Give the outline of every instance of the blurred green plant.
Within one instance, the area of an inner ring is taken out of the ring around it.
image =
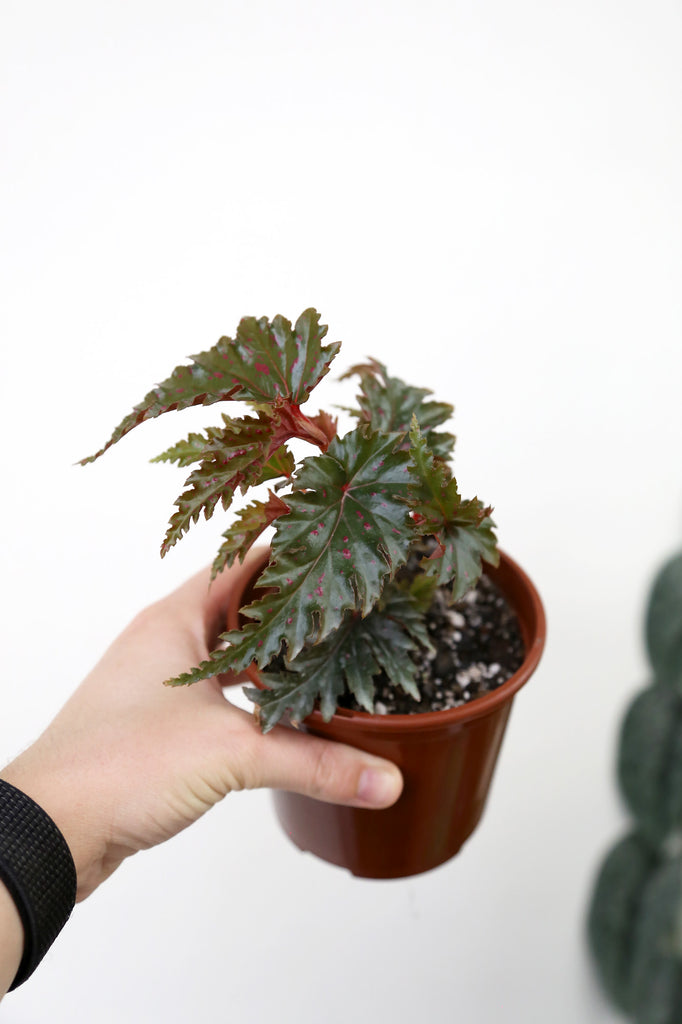
[[[634,819],[634,830],[612,848],[599,871],[591,901],[588,924],[589,941],[601,981],[614,1003],[638,1024],[680,1024],[682,1020],[682,552],[669,560],[656,576],[648,601],[645,627],[647,649],[653,676],[652,684],[635,696],[623,720],[618,749],[618,778],[621,791]]]

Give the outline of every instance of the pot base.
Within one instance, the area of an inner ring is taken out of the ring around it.
[[[344,815],[330,814],[326,823],[329,827],[327,835],[329,842],[320,846],[314,839],[306,846],[303,837],[307,832],[301,823],[311,810],[302,805],[307,799],[294,794],[276,792],[274,796],[274,806],[281,827],[293,844],[302,852],[310,853],[332,865],[348,870],[355,877],[379,880],[393,880],[425,873],[444,864],[458,853],[461,845],[438,858],[433,856],[427,861],[421,858],[418,866],[396,860],[395,852],[385,847],[383,836],[379,836],[371,867],[361,850],[353,850],[350,836],[358,833],[358,823],[361,830],[365,827],[363,822],[344,823]],[[383,811],[360,811],[361,814],[382,815]],[[321,801],[307,801],[317,806]],[[325,815],[323,810],[319,820],[324,820]]]
[[[406,877],[431,870],[455,856],[480,821],[511,707],[511,700],[491,713],[466,723],[443,723],[441,727],[413,735],[402,733],[377,737],[366,733],[361,737],[338,734],[345,722],[335,722],[334,738],[400,764],[405,783],[402,795],[392,807],[382,810],[342,807],[287,792],[274,793],[276,811],[283,830],[297,846],[360,877],[382,879]],[[309,732],[324,737],[324,728],[305,728]]]

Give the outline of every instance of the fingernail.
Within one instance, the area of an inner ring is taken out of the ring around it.
[[[360,775],[357,791],[357,797],[363,804],[378,808],[390,806],[397,797],[400,791],[400,778],[398,773],[375,768],[366,768]]]

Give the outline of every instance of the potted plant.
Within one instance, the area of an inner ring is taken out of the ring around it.
[[[427,870],[454,855],[480,819],[514,695],[537,667],[544,641],[544,613],[533,584],[512,560],[498,551],[490,508],[477,498],[463,500],[449,465],[455,438],[439,428],[452,416],[452,406],[430,399],[431,391],[405,384],[374,359],[349,369],[360,385],[354,428],[339,437],[336,419],[324,411],[309,416],[301,409],[339,351],[340,343],[322,344],[327,330],[314,309],[307,309],[293,325],[283,317],[241,320],[234,339],[226,337],[176,370],[123,419],[104,448],[82,462],[91,462],[140,423],[169,411],[226,400],[248,403],[248,415],[222,417],[221,425],[187,437],[155,459],[192,467],[161,547],[163,556],[202,514],[208,519],[220,503],[227,510],[236,494],[268,483],[269,492],[244,506],[224,534],[212,574],[243,558],[267,527],[275,527],[272,543],[255,574],[240,579],[229,614],[229,628],[209,660],[168,683],[183,686],[214,675],[247,671],[256,685],[248,691],[264,732],[283,722],[390,758],[403,769],[404,792],[394,807],[378,812],[334,806],[287,793],[276,793],[277,810],[285,830],[300,847],[368,877],[397,877]],[[319,450],[296,463],[288,444],[297,438]]]

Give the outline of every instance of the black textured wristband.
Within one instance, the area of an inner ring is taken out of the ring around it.
[[[10,784],[0,780],[0,876],[16,905],[24,927],[25,939],[23,956],[16,976],[10,990],[15,989],[32,974],[68,919],[75,905],[76,891],[76,871],[72,856],[64,837],[47,813],[28,796]]]

